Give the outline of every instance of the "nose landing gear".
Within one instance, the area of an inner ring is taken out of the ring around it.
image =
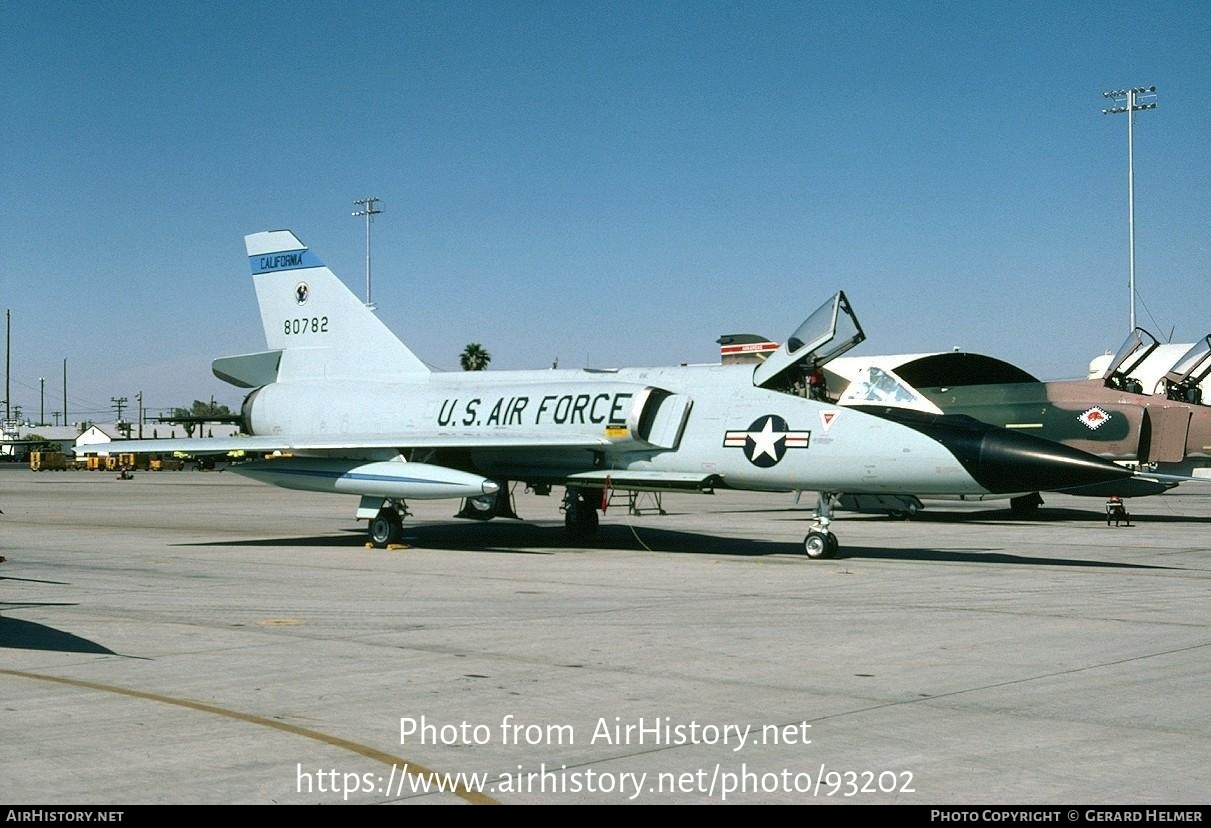
[[[819,492],[816,513],[813,517],[813,523],[804,540],[804,550],[807,556],[812,559],[834,558],[839,550],[839,543],[836,537],[829,529],[832,519],[834,493],[828,492]]]
[[[368,527],[368,537],[373,546],[383,550],[389,546],[401,543],[403,539],[403,519],[409,514],[403,501],[397,501],[388,499],[383,504],[376,516],[370,520]]]

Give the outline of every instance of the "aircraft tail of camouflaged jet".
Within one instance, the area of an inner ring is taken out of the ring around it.
[[[242,406],[244,437],[227,439],[126,441],[108,451],[222,453],[234,450],[279,455],[231,466],[238,473],[286,488],[360,495],[357,517],[368,520],[370,538],[380,547],[400,539],[407,498],[469,498],[468,516],[511,515],[510,482],[522,482],[541,495],[564,486],[563,511],[568,532],[579,537],[595,531],[604,490],[709,492],[721,488],[777,492],[818,491],[818,506],[803,545],[810,558],[832,556],[839,545],[829,528],[836,492],[972,495],[1093,485],[1131,476],[1129,471],[1084,452],[958,416],[937,415],[896,422],[809,397],[809,380],[823,364],[865,338],[843,292],[824,303],[761,365],[717,365],[611,369],[431,372],[290,230],[247,235],[247,251],[269,351],[215,359],[212,370],[223,380],[251,390]]]

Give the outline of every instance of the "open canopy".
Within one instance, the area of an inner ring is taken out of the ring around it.
[[[1198,342],[1178,360],[1166,375],[1166,379],[1175,384],[1190,382],[1198,385],[1211,371],[1211,334]]]
[[[863,341],[865,335],[843,292],[839,290],[833,297],[817,308],[767,360],[756,367],[753,380],[755,386],[765,387],[792,383]]]
[[[1131,375],[1158,346],[1160,342],[1151,334],[1142,328],[1137,327],[1131,332],[1106,369],[1102,377],[1107,386],[1142,393],[1142,388],[1136,389],[1137,382],[1129,382]]]

